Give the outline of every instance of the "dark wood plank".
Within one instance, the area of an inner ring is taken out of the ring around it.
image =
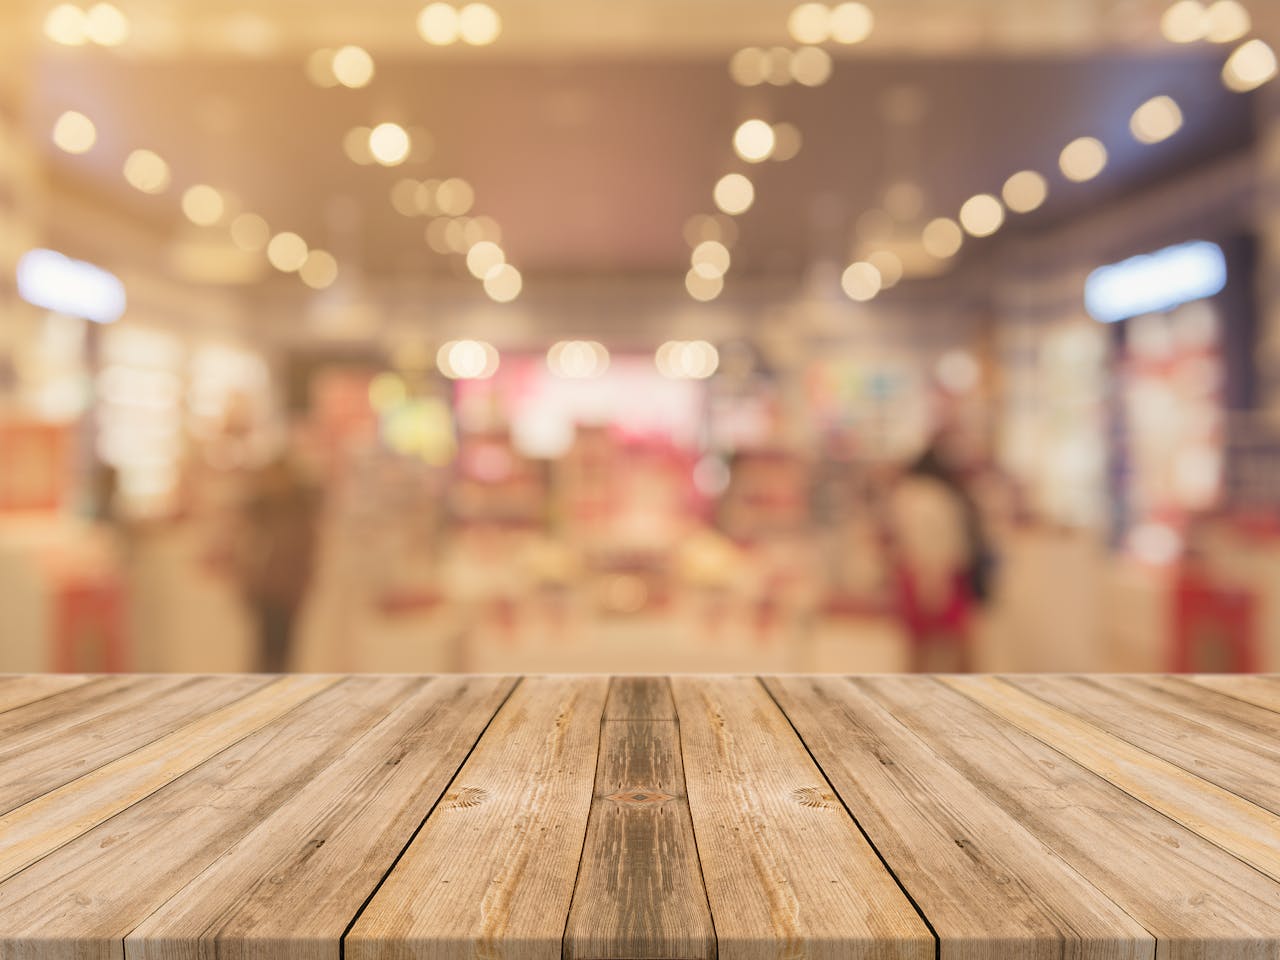
[[[860,679],[855,682],[991,800],[1038,837],[1156,937],[1159,960],[1273,960],[1280,937],[1280,884],[976,703],[931,679],[888,676]]]
[[[933,960],[937,941],[840,804],[829,794],[822,774],[759,681],[747,678],[679,676],[671,678],[681,730],[687,790],[721,960],[758,960],[800,957],[827,960]]]
[[[401,699],[387,698],[387,713],[363,735],[347,744],[341,757],[258,823],[220,858],[127,935],[125,944],[128,960],[198,960],[205,957],[292,960],[302,956],[337,960],[342,934],[433,807],[515,682],[513,678],[455,676],[407,681],[409,693]],[[305,948],[294,941],[305,930]]]
[[[351,678],[310,686],[310,696],[298,698],[305,685],[292,687],[293,708],[276,713],[178,777],[58,848],[0,885],[0,957],[27,960],[123,960],[125,937],[236,843],[317,778],[385,717],[414,687],[412,678]],[[281,945],[303,957],[318,946],[306,928],[293,928]],[[281,874],[259,873],[241,880],[269,887],[286,879]],[[318,822],[326,813],[323,803],[312,808]],[[253,940],[239,945],[253,950]]]
[[[1273,675],[1242,676],[1238,675],[1191,675],[1181,678],[1186,681],[1271,711],[1280,713],[1280,676]]]
[[[976,788],[864,690],[841,678],[775,677],[764,681],[873,845],[933,927],[939,939],[942,960],[1053,960],[1065,956],[1105,960],[1152,958],[1156,943],[1145,929],[1058,856],[1054,850]]]
[[[679,734],[668,682],[665,678],[615,678],[612,682],[602,732],[590,818],[563,946],[565,960],[645,960],[649,958],[681,958],[691,960],[716,957],[715,936],[702,879],[684,783]],[[667,713],[672,719],[649,719]]]
[[[0,675],[0,713],[47,698],[83,685],[91,681],[90,676],[71,674],[46,674],[42,675]]]
[[[510,960],[559,958],[587,825],[608,680],[603,677],[532,677],[523,679],[494,720],[446,794],[352,928],[345,941],[345,960],[378,960],[500,957]]]

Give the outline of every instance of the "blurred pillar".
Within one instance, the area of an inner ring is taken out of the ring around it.
[[[1258,135],[1258,168],[1257,231],[1259,240],[1257,282],[1259,324],[1256,357],[1259,412],[1268,424],[1280,428],[1280,82],[1271,82],[1255,94]]]

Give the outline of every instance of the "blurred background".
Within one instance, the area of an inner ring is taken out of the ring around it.
[[[1270,0],[884,0],[794,4],[772,0],[375,0],[344,4],[302,0],[5,0],[0,6],[0,671],[85,670],[553,671],[1262,670],[1280,668],[1280,81],[1280,6]]]

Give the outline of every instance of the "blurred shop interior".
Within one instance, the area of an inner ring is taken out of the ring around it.
[[[343,4],[281,0],[6,0],[0,7],[0,671],[1097,671],[1280,670],[1280,5],[1268,0],[878,0],[787,3],[779,0],[375,0]]]

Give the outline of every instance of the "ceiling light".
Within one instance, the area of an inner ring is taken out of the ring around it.
[[[734,82],[742,86],[755,86],[765,82],[768,69],[767,53],[756,47],[747,47],[737,51],[730,60],[729,68],[730,74]]]
[[[1024,170],[1011,175],[1003,186],[1002,193],[1005,204],[1013,211],[1019,213],[1028,213],[1040,207],[1047,199],[1048,185],[1046,179],[1040,174],[1031,170]]]
[[[990,194],[978,194],[966,201],[961,208],[959,218],[961,224],[967,232],[976,237],[986,237],[995,233],[1004,222],[1004,210],[999,200]]]
[[[742,123],[736,130],[733,136],[733,145],[736,153],[743,159],[752,163],[760,162],[768,158],[774,148],[776,141],[774,130],[767,122],[759,119],[751,119]]]
[[[595,341],[574,341],[557,341],[547,352],[546,360],[548,368],[555,376],[567,379],[590,379],[599,377],[607,370],[609,362],[609,353],[603,345]]]
[[[1207,28],[1204,37],[1213,43],[1226,43],[1239,40],[1249,33],[1252,28],[1252,22],[1248,10],[1237,0],[1216,0],[1207,9]]]
[[[123,171],[126,181],[137,190],[150,194],[159,194],[167,190],[171,182],[171,174],[168,164],[155,152],[145,149],[139,149],[131,152],[125,160]]]
[[[451,379],[487,379],[497,372],[500,360],[498,352],[490,343],[474,340],[446,341],[437,352],[437,367],[443,375]]]
[[[338,264],[334,256],[326,251],[317,249],[309,251],[306,259],[299,270],[299,276],[303,283],[312,289],[319,290],[326,289],[336,281],[338,274]]]
[[[715,184],[713,198],[718,209],[727,214],[738,215],[747,211],[754,202],[754,188],[750,180],[742,174],[732,173],[724,176]]]
[[[88,42],[86,15],[80,7],[70,3],[61,3],[50,10],[43,22],[43,30],[46,37],[56,43],[67,46],[80,46]]]
[[[238,215],[230,222],[230,233],[232,241],[237,247],[247,252],[255,252],[265,249],[270,239],[270,229],[265,219],[258,215],[250,212],[245,212]]]
[[[718,368],[719,362],[718,350],[710,343],[704,340],[695,341],[667,341],[660,346],[655,353],[655,365],[662,376],[672,379],[705,379],[713,375]]]
[[[112,47],[121,45],[128,40],[130,33],[129,21],[121,10],[110,3],[98,2],[89,8],[84,18],[85,32],[88,39],[101,46]]]
[[[815,46],[807,46],[797,49],[791,57],[789,67],[791,77],[803,86],[816,87],[827,82],[833,70],[833,60],[826,50]]]
[[[454,177],[445,180],[440,183],[435,192],[435,203],[442,213],[452,216],[461,216],[467,213],[473,205],[475,195],[474,190],[468,182],[461,178]]]
[[[792,10],[787,22],[788,30],[792,38],[799,44],[820,44],[829,39],[831,30],[830,18],[832,13],[824,4],[816,2],[806,2],[798,5]]]
[[[784,122],[773,125],[775,141],[774,149],[771,154],[771,159],[780,162],[789,160],[795,157],[800,151],[803,139],[800,130],[791,123]]]
[[[384,166],[394,166],[403,162],[408,156],[411,146],[411,142],[407,131],[398,124],[387,122],[376,125],[369,133],[368,142],[369,151],[375,161]]]
[[[721,276],[728,270],[731,260],[730,252],[726,246],[719,241],[710,239],[701,242],[692,250],[691,261],[693,271],[703,278],[717,278]]]
[[[956,222],[948,218],[936,218],[926,226],[922,234],[922,243],[927,253],[938,259],[946,259],[954,256],[960,249],[963,243],[963,232]]]
[[[518,296],[522,288],[522,276],[514,266],[504,263],[493,268],[484,276],[483,283],[484,289],[490,298],[501,303],[510,302]]]
[[[1161,142],[1174,135],[1183,125],[1183,115],[1178,105],[1172,98],[1163,95],[1152,98],[1141,105],[1131,117],[1130,128],[1135,138],[1140,142],[1146,144],[1153,144]]]
[[[1164,13],[1161,20],[1161,32],[1168,41],[1181,44],[1196,42],[1204,38],[1209,30],[1208,12],[1199,0],[1177,0]]]
[[[331,88],[337,86],[339,82],[333,68],[334,52],[331,48],[321,48],[310,54],[306,62],[305,71],[307,76],[312,83],[321,88]]]
[[[190,221],[199,226],[211,226],[218,223],[224,216],[226,209],[225,199],[217,189],[205,184],[198,184],[187,189],[182,196],[181,204],[183,212]]]
[[[459,36],[460,28],[458,11],[449,4],[441,2],[427,4],[417,18],[417,28],[420,35],[426,42],[435,45],[447,45],[456,42]]]
[[[871,11],[865,4],[858,2],[846,2],[838,5],[832,10],[830,18],[831,39],[843,44],[858,44],[869,37],[874,26],[874,17]]]
[[[331,65],[333,76],[344,87],[355,89],[362,88],[368,85],[374,76],[375,66],[371,55],[363,48],[353,45],[345,45],[334,52]]]
[[[470,273],[478,279],[484,279],[491,271],[505,263],[505,255],[503,251],[496,243],[483,240],[472,245],[466,255],[466,264]]]
[[[52,138],[55,145],[69,154],[83,154],[93,147],[97,139],[96,127],[88,117],[76,111],[67,111],[60,115],[53,128]]]
[[[860,261],[848,266],[843,273],[841,279],[841,286],[847,296],[856,301],[863,302],[873,299],[881,290],[883,283],[881,275],[875,266],[868,262]]]
[[[365,166],[375,163],[370,147],[371,128],[358,126],[350,129],[344,136],[343,143],[344,151],[350,160],[359,165]]]
[[[717,298],[723,290],[724,284],[723,275],[710,276],[699,272],[695,265],[686,273],[685,282],[686,290],[693,299],[702,302],[708,302]]]
[[[1071,142],[1062,150],[1059,160],[1061,170],[1067,179],[1077,182],[1085,182],[1099,175],[1106,167],[1108,156],[1105,146],[1094,137],[1081,137]]]
[[[472,2],[462,7],[458,15],[458,31],[462,39],[467,43],[478,46],[488,45],[496,40],[501,30],[500,17],[492,7],[483,2]]]
[[[281,232],[272,237],[267,247],[267,257],[271,265],[282,272],[292,272],[300,270],[307,260],[309,253],[307,245],[298,234],[290,232]]]
[[[765,81],[774,86],[784,86],[790,84],[793,80],[791,69],[792,59],[792,53],[787,47],[777,46],[769,49],[765,54],[764,67]]]
[[[896,285],[903,278],[904,268],[901,258],[897,255],[887,250],[872,252],[866,259],[880,274],[882,289],[888,289]]]
[[[1277,60],[1274,52],[1264,41],[1255,38],[1243,44],[1234,51],[1224,65],[1222,73],[1223,82],[1230,90],[1241,93],[1256,89],[1276,76],[1277,70]]]

